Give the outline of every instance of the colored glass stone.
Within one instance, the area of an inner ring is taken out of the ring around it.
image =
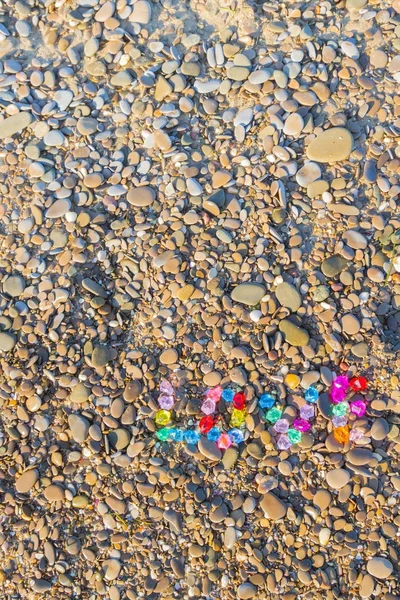
[[[165,380],[162,380],[160,383],[160,392],[168,396],[172,396],[174,392],[173,388],[169,381]]]
[[[348,420],[346,416],[334,416],[332,420],[332,423],[334,427],[343,427],[347,425]]]
[[[214,420],[212,416],[211,415],[207,415],[207,416],[202,417],[199,423],[199,428],[202,434],[204,434],[204,435],[210,431],[214,425]]]
[[[227,388],[222,391],[222,397],[225,402],[230,403],[232,402],[235,395],[235,391],[229,388]]]
[[[319,393],[317,389],[314,387],[309,387],[305,392],[305,398],[307,402],[312,403],[316,403],[319,397]]]
[[[362,430],[358,428],[355,428],[351,429],[349,436],[350,441],[357,441],[363,438],[364,436],[364,434]]]
[[[277,441],[277,445],[280,450],[286,450],[290,448],[292,444],[292,443],[287,435],[283,434],[281,435],[280,435]]]
[[[347,376],[343,375],[340,375],[333,381],[332,386],[334,388],[342,388],[346,393],[349,387],[349,380]]]
[[[292,444],[296,444],[299,443],[302,439],[302,434],[300,430],[294,429],[289,429],[287,435],[289,439],[289,440]]]
[[[306,404],[302,406],[301,407],[299,413],[300,413],[300,417],[303,419],[308,420],[312,419],[315,415],[314,405]]]
[[[367,406],[365,402],[361,400],[354,400],[356,401],[350,403],[350,411],[358,417],[361,417],[365,415],[367,408]]]
[[[240,393],[236,393],[233,399],[233,405],[236,409],[241,410],[245,407],[246,397],[244,393],[238,392]]]
[[[168,395],[163,394],[159,396],[158,401],[160,408],[164,409],[165,410],[169,410],[173,408],[175,402],[173,397]]]
[[[368,382],[367,382],[366,378],[365,378],[361,376],[351,378],[349,383],[352,390],[357,392],[366,390]]]
[[[233,427],[240,427],[244,422],[246,418],[246,412],[237,409],[233,409],[230,419],[230,425]]]
[[[221,434],[220,428],[214,427],[208,432],[207,437],[209,440],[217,442]]]
[[[214,401],[210,399],[206,399],[203,403],[201,407],[202,412],[207,415],[213,414],[215,412],[216,408],[215,402]]]
[[[293,390],[297,388],[299,386],[300,382],[300,378],[298,375],[288,373],[285,378],[285,382],[286,386]]]
[[[155,416],[155,423],[162,426],[167,425],[171,420],[171,412],[167,410],[162,409],[158,411],[157,412]]]
[[[283,411],[276,407],[274,407],[272,408],[266,412],[265,417],[266,419],[272,423],[274,423],[280,419]]]
[[[264,409],[268,409],[273,407],[276,401],[276,399],[270,394],[266,393],[261,396],[259,400],[259,406]]]
[[[304,419],[300,418],[296,418],[293,423],[293,427],[297,430],[301,432],[305,432],[309,430],[311,427],[310,423]]]
[[[333,433],[334,437],[339,443],[344,444],[348,442],[349,440],[349,429],[347,425],[345,425],[347,426],[334,428]]]
[[[217,442],[218,449],[219,448],[225,450],[229,448],[232,444],[232,441],[229,435],[225,433],[222,433]]]
[[[216,386],[216,387],[207,391],[205,395],[206,398],[211,400],[215,403],[216,403],[220,400],[222,392],[222,388],[220,386]]]
[[[184,433],[183,431],[179,429],[171,428],[170,433],[170,437],[172,441],[177,442],[182,442],[184,438]]]
[[[164,427],[156,432],[156,437],[161,441],[165,441],[169,439],[171,433],[171,429],[166,427]]]
[[[287,432],[289,428],[289,424],[287,420],[285,419],[279,419],[275,422],[274,429],[275,431],[279,433],[285,433]]]
[[[244,441],[244,436],[243,432],[240,429],[236,428],[232,428],[228,433],[231,439],[234,444],[239,444]]]
[[[337,387],[339,388],[332,388],[330,394],[330,399],[332,403],[337,404],[343,401],[346,395],[345,389]]]
[[[342,402],[333,406],[332,405],[331,411],[332,415],[337,416],[343,416],[347,414],[349,410],[349,406],[348,402]]]
[[[195,445],[199,442],[200,437],[199,433],[193,430],[186,430],[183,435],[185,442],[189,444]]]

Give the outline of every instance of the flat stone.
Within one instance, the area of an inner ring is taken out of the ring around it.
[[[65,215],[69,211],[71,207],[71,201],[65,198],[63,199],[59,199],[54,202],[49,208],[46,212],[45,217],[51,219],[56,219],[61,217]]]
[[[326,277],[330,278],[334,277],[346,269],[348,263],[346,259],[339,255],[334,255],[322,261],[321,269],[323,273]]]
[[[329,486],[333,489],[337,490],[343,488],[350,480],[350,473],[344,469],[339,468],[329,471],[326,475],[326,481]]]
[[[105,299],[107,298],[107,293],[104,289],[103,287],[93,280],[89,278],[86,278],[82,280],[82,286],[88,291],[95,295]]]
[[[208,439],[204,436],[202,436],[198,444],[198,448],[201,454],[210,460],[215,461],[220,461],[222,456],[221,450],[218,447],[216,443]]]
[[[182,517],[180,513],[172,509],[169,509],[164,511],[163,516],[166,521],[172,526],[172,531],[176,534],[182,533],[181,532],[183,528]]]
[[[1,121],[0,122],[0,140],[11,137],[18,133],[20,133],[30,125],[34,120],[33,116],[27,112],[20,112]]]
[[[224,469],[228,470],[232,468],[236,463],[239,455],[239,453],[236,447],[232,446],[226,450],[223,455],[222,459],[222,463],[224,467]]]
[[[7,352],[11,351],[14,347],[16,343],[16,338],[13,334],[6,332],[0,332],[0,351],[5,352]]]
[[[383,418],[375,419],[371,428],[371,437],[376,441],[380,441],[384,440],[388,436],[390,429],[389,423]]]
[[[113,16],[115,9],[115,3],[111,1],[106,1],[100,8],[96,13],[95,16],[95,20],[99,22],[103,23]]]
[[[313,498],[313,502],[316,506],[320,508],[321,511],[325,510],[330,505],[332,498],[332,497],[329,491],[324,489],[319,489],[316,493]]]
[[[140,0],[133,5],[133,11],[129,17],[129,21],[135,23],[146,25],[150,22],[151,18],[151,7],[150,3],[145,0]]]
[[[12,275],[5,280],[3,284],[3,292],[14,298],[20,297],[23,293],[25,289],[25,281],[21,276],[17,275]]]
[[[317,180],[321,177],[321,169],[319,165],[315,162],[306,162],[304,166],[296,173],[296,180],[299,185],[306,188],[308,185]]]
[[[102,568],[104,572],[104,576],[107,581],[112,581],[118,578],[122,567],[120,561],[114,558],[105,560],[102,564]]]
[[[74,441],[78,443],[82,443],[86,440],[89,430],[90,426],[90,422],[84,417],[78,414],[72,414],[68,416],[68,424],[71,431],[72,437]]]
[[[227,549],[231,549],[235,546],[237,539],[237,534],[235,528],[230,526],[231,527],[227,527],[224,533],[224,545]]]
[[[341,324],[343,332],[344,332],[349,335],[354,335],[358,333],[361,327],[360,323],[356,317],[354,315],[350,314],[345,314],[341,319]]]
[[[174,364],[178,362],[179,358],[179,354],[178,353],[175,349],[171,348],[172,349],[165,350],[160,356],[160,360],[161,364],[168,365]]]
[[[60,131],[56,130],[50,130],[44,137],[43,142],[44,142],[46,146],[53,147],[59,147],[63,145],[65,141],[65,136]]]
[[[263,285],[256,283],[242,283],[237,286],[231,293],[231,298],[233,301],[241,303],[250,306],[254,306],[258,304],[266,293],[266,289]]]
[[[100,173],[90,173],[86,175],[85,174],[83,181],[84,185],[88,188],[90,189],[94,189],[102,185],[104,178],[102,174]]]
[[[333,163],[344,160],[350,155],[353,147],[353,136],[348,130],[342,127],[333,127],[326,130],[316,136],[309,145],[306,150],[307,157],[311,160],[323,163]]]
[[[132,402],[137,399],[140,395],[142,391],[142,384],[137,380],[131,380],[126,386],[123,395],[124,400],[129,403]]]
[[[368,244],[367,240],[365,236],[359,232],[355,230],[349,230],[344,232],[342,237],[346,244],[350,247],[354,249],[362,249],[362,250],[366,249]]]
[[[236,81],[243,81],[247,79],[250,73],[250,69],[246,67],[242,66],[233,66],[229,68],[228,67],[227,74],[228,78],[233,80]]]
[[[287,319],[283,319],[279,324],[279,330],[285,335],[285,339],[290,345],[299,347],[307,345],[309,340],[309,334],[305,329],[301,328],[291,321]]]
[[[239,599],[243,600],[246,599],[255,598],[258,592],[256,586],[248,582],[247,582],[240,584],[237,590],[237,594]]]
[[[64,500],[65,494],[64,489],[58,485],[54,484],[52,484],[45,488],[44,492],[43,492],[46,499],[50,502],[56,502]]]
[[[57,90],[54,95],[54,101],[58,104],[58,108],[62,111],[65,111],[73,100],[74,96],[73,92],[70,90]]]
[[[347,454],[346,459],[354,465],[360,466],[367,465],[374,460],[373,454],[369,449],[363,448],[352,448]]]
[[[37,469],[32,469],[24,472],[16,481],[15,488],[18,493],[24,494],[29,492],[34,486],[38,480],[39,476],[39,473]]]
[[[122,428],[118,428],[111,431],[108,435],[109,442],[112,447],[119,451],[125,449],[129,444],[131,439],[131,435],[128,430]]]
[[[354,356],[361,358],[367,356],[367,355],[369,351],[368,344],[364,342],[360,342],[352,346],[351,351]]]
[[[281,305],[288,308],[294,312],[300,308],[301,304],[301,297],[299,293],[295,287],[289,283],[283,282],[278,285],[275,292],[277,298]]]
[[[111,359],[111,353],[108,347],[102,346],[96,346],[93,351],[91,359],[93,367],[98,368],[103,368],[108,364]]]
[[[131,85],[134,80],[132,76],[128,71],[124,70],[119,72],[112,76],[110,82],[112,86],[119,87],[127,87]]]
[[[304,126],[304,121],[301,115],[297,113],[291,113],[286,120],[284,126],[283,131],[285,135],[289,135],[294,137],[298,137],[302,130]]]
[[[127,200],[132,206],[139,207],[146,207],[151,205],[156,197],[155,192],[151,187],[147,186],[140,186],[142,187],[133,188],[128,192],[127,196]]]
[[[312,199],[316,197],[320,196],[329,189],[329,184],[328,182],[321,179],[311,182],[307,187],[307,195]]]
[[[90,395],[90,390],[82,383],[78,383],[72,390],[70,396],[71,403],[72,402],[79,403],[83,403],[87,401]]]
[[[377,579],[385,579],[391,575],[393,571],[393,566],[391,562],[387,558],[381,557],[374,557],[369,560],[367,564],[367,569],[368,573]]]
[[[368,574],[367,574],[363,576],[363,577],[359,592],[361,598],[369,598],[372,594],[374,590],[375,584],[374,580],[372,576]]]
[[[52,587],[51,583],[46,580],[42,579],[36,579],[33,581],[32,588],[33,592],[39,594],[43,594],[50,591]]]
[[[279,520],[286,516],[287,508],[283,501],[271,492],[269,492],[263,496],[260,505],[266,517],[273,520]]]
[[[96,119],[89,117],[82,117],[78,119],[77,125],[77,129],[80,134],[86,136],[94,134],[97,131],[98,127],[98,123]]]

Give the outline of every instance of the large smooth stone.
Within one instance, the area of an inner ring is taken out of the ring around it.
[[[260,505],[265,514],[266,517],[273,520],[278,520],[282,518],[286,515],[287,509],[286,505],[276,496],[272,492],[268,492],[268,493],[264,495],[261,501]]]
[[[30,113],[26,112],[21,112],[7,118],[0,122],[0,139],[11,137],[17,133],[21,132],[33,122],[33,117]]]
[[[301,297],[299,293],[295,287],[289,283],[283,282],[277,286],[276,291],[276,296],[278,300],[281,305],[288,308],[292,311],[296,311],[300,308],[301,304]]]
[[[250,306],[254,306],[258,304],[266,293],[266,289],[263,285],[256,283],[244,283],[239,285],[231,292],[231,298],[233,301],[241,303]]]
[[[291,321],[287,319],[283,319],[279,324],[279,330],[285,335],[285,339],[290,345],[298,347],[305,346],[307,345],[309,340],[309,336],[308,332]]]
[[[306,151],[307,157],[311,160],[323,163],[333,163],[344,160],[350,155],[353,147],[353,136],[348,130],[342,127],[333,127],[324,131],[315,137],[307,148]]]

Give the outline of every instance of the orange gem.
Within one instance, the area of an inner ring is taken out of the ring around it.
[[[348,425],[345,425],[347,426],[334,428],[333,433],[334,437],[339,443],[344,444],[348,442],[349,440],[349,429]]]
[[[294,374],[288,373],[285,378],[285,382],[287,386],[288,387],[293,390],[297,388],[299,386],[300,382],[300,377]]]

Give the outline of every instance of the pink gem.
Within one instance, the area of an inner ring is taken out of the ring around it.
[[[218,448],[225,450],[229,448],[232,444],[232,441],[229,435],[227,434],[221,434],[221,435],[218,440],[217,443]]]
[[[161,409],[170,410],[174,405],[174,398],[171,396],[163,394],[159,396],[158,401],[159,405]]]
[[[356,428],[352,428],[349,434],[349,437],[350,441],[357,441],[363,438],[364,437],[364,433],[360,429]]]
[[[221,386],[217,386],[214,388],[209,390],[205,393],[205,397],[211,400],[216,403],[220,400],[222,392],[222,388]]]
[[[289,428],[289,424],[287,420],[285,419],[280,419],[278,420],[277,420],[274,426],[274,430],[279,433],[285,433],[287,432]]]
[[[277,441],[277,445],[280,450],[286,450],[290,448],[292,444],[291,443],[288,437],[289,436],[282,434],[284,435],[280,435]]]
[[[361,417],[365,415],[367,408],[366,403],[361,400],[354,400],[356,401],[350,403],[350,411],[358,417]]]
[[[300,409],[300,416],[302,419],[309,420],[313,418],[315,414],[314,406],[310,404],[304,404]]]
[[[338,387],[332,387],[330,394],[330,399],[332,403],[337,404],[338,404],[343,401],[346,395],[346,391],[342,388]]]
[[[203,403],[201,407],[202,412],[207,415],[213,414],[215,412],[216,408],[215,402],[211,399],[206,399]]]
[[[332,420],[332,422],[335,428],[339,427],[343,427],[347,425],[348,419],[344,416],[334,416]]]
[[[341,375],[334,380],[332,384],[332,388],[342,388],[346,393],[349,387],[349,380],[347,376]]]
[[[166,380],[162,380],[160,384],[160,392],[167,395],[168,396],[172,396],[174,392],[172,385]]]
[[[304,432],[308,431],[311,427],[310,423],[307,421],[301,418],[298,418],[294,420],[293,425],[294,428],[302,432]]]

